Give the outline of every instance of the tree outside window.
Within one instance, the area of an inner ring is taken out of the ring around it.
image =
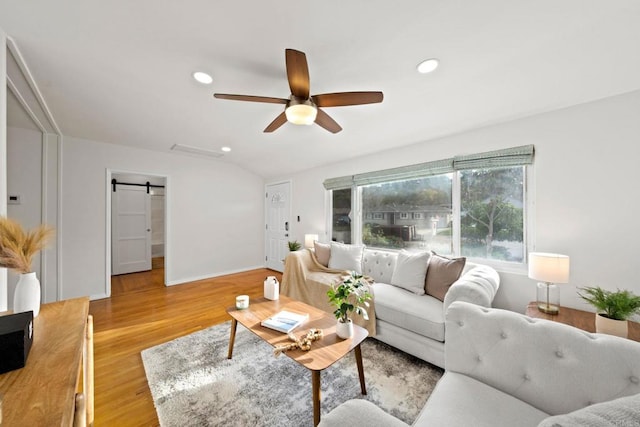
[[[506,168],[469,170],[460,172],[461,203],[461,251],[464,256],[477,257],[516,262],[523,262],[524,254],[523,235],[524,213],[524,166]]]

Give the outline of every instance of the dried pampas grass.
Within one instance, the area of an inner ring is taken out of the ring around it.
[[[53,229],[45,225],[41,225],[30,231],[25,231],[19,223],[8,218],[0,217],[0,267],[10,268],[20,273],[30,273],[32,261],[34,255],[44,248],[48,240],[53,235]]]

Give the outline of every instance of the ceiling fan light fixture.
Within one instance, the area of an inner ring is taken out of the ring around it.
[[[193,78],[200,83],[205,84],[210,84],[213,82],[213,78],[208,74],[207,73],[198,71],[193,73]]]
[[[292,103],[285,109],[285,113],[287,120],[291,123],[301,125],[310,125],[314,123],[316,119],[317,115],[317,108],[309,101],[301,103]]]
[[[417,71],[420,73],[425,74],[433,72],[438,66],[439,64],[439,60],[435,58],[431,58],[423,61],[419,64],[417,66]]]

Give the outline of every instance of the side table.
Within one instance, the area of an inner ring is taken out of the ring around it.
[[[539,318],[559,322],[590,332],[595,333],[595,313],[566,307],[560,307],[559,314],[555,315],[546,314],[538,310],[536,301],[529,303],[526,310],[526,315],[533,318]],[[640,341],[640,323],[629,321],[628,332],[628,338],[635,341]]]

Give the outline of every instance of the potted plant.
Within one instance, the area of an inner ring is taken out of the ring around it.
[[[350,338],[353,334],[353,324],[349,315],[353,312],[362,315],[365,320],[369,319],[366,308],[370,306],[368,302],[372,297],[368,287],[368,281],[361,275],[352,272],[347,276],[343,276],[341,282],[331,286],[327,293],[330,303],[337,308],[334,312],[337,321],[336,333],[339,337],[345,339]]]
[[[583,293],[577,292],[580,297],[595,307],[598,311],[596,314],[596,332],[619,336],[626,338],[628,333],[628,318],[635,314],[640,313],[640,297],[627,290],[617,290],[616,292],[605,290],[599,287],[586,287],[584,288],[579,288]]]
[[[20,274],[15,290],[13,308],[13,312],[33,311],[34,318],[39,314],[41,294],[40,284],[35,272],[31,272],[32,259],[38,252],[44,248],[53,231],[49,226],[41,225],[30,231],[25,231],[19,223],[8,218],[0,217],[0,267],[10,268]]]
[[[301,245],[299,242],[295,241],[289,241],[288,243],[288,247],[291,252],[297,251],[301,249]]]

